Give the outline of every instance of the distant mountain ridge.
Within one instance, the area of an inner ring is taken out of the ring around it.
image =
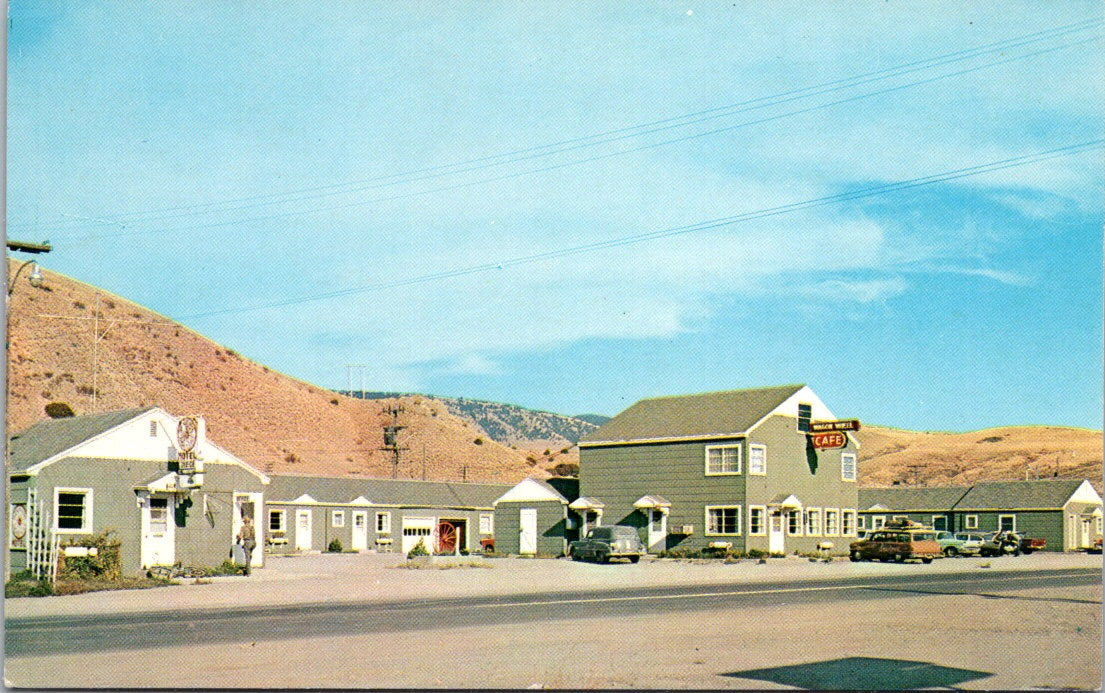
[[[355,398],[368,400],[391,399],[416,396],[430,398],[443,403],[451,414],[480,428],[493,440],[500,443],[534,449],[551,446],[575,446],[582,436],[594,430],[611,418],[600,415],[590,414],[579,416],[571,416],[527,408],[516,405],[474,399],[446,397],[421,393],[408,393],[375,391],[343,390],[337,392]]]

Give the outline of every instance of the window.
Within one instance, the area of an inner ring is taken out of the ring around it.
[[[999,531],[1016,531],[1015,515],[999,515]]]
[[[857,519],[857,529],[862,530],[866,530],[866,516],[860,515]]]
[[[947,524],[947,517],[944,515],[933,515],[931,519],[932,521],[931,523],[934,530],[941,531],[945,531],[948,529]]]
[[[978,529],[978,515],[966,515],[965,520],[965,529]]]
[[[149,529],[152,534],[163,534],[167,532],[168,528],[168,502],[166,498],[149,498],[149,505],[150,512]]]
[[[92,489],[55,488],[55,529],[60,532],[79,533],[91,533],[92,529],[91,517],[92,513]]]
[[[749,445],[749,474],[766,475],[766,445]]]
[[[706,511],[706,535],[740,535],[740,524],[741,506],[707,506]]]
[[[821,534],[821,513],[820,509],[808,509],[806,512],[806,535],[817,535]]]
[[[837,536],[839,531],[838,520],[839,511],[834,509],[830,510],[825,510],[825,534],[829,536]]]
[[[855,534],[856,514],[856,510],[842,510],[841,513],[842,522],[841,527],[841,534],[844,536],[851,536]]]
[[[729,446],[707,446],[706,451],[706,475],[738,474],[741,472],[741,449],[739,445]]]
[[[157,436],[158,423],[156,419],[149,422],[149,437],[153,438]]]
[[[269,531],[274,534],[282,534],[286,531],[285,518],[285,510],[281,509],[269,511]]]
[[[798,403],[798,413],[797,430],[801,433],[810,433],[810,424],[812,417],[812,405],[804,403]]]
[[[842,480],[849,481],[856,481],[856,458],[855,454],[847,453],[841,453],[841,472]]]
[[[751,506],[749,512],[749,527],[748,531],[749,535],[765,535],[765,522],[766,508],[762,506]]]
[[[390,512],[376,512],[376,534],[390,534]]]
[[[789,510],[787,513],[787,534],[793,536],[797,536],[801,535],[802,527],[802,512],[799,510]]]
[[[872,516],[872,530],[877,530],[882,528],[885,524],[885,516]]]
[[[493,514],[489,513],[481,513],[479,520],[479,534],[494,534],[494,529]]]
[[[332,527],[345,527],[345,515],[344,511],[338,510],[333,510],[331,517],[331,523]]]
[[[1103,519],[1101,515],[1096,515],[1095,518],[1095,532],[1098,534],[1102,534],[1102,519]]]

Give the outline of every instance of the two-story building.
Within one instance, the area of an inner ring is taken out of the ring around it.
[[[650,552],[727,545],[734,551],[759,550],[779,554],[813,551],[829,542],[839,549],[854,539],[857,525],[857,442],[848,432],[840,437],[844,445],[836,449],[815,449],[810,424],[837,418],[807,385],[784,386],[647,399],[638,402],[580,440],[579,497],[569,505],[584,524],[622,524],[637,527]]]

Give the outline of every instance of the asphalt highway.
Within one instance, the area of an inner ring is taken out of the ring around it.
[[[1065,595],[1063,588],[1101,584],[1101,570],[1079,568],[1035,571],[977,571],[955,574],[925,574],[923,566],[910,575],[712,585],[554,592],[507,596],[384,602],[330,602],[228,609],[153,611],[123,614],[6,618],[5,653],[8,658],[135,650],[203,644],[265,642],[311,638],[425,631],[456,627],[532,624],[535,629],[551,622],[576,621],[671,613],[750,609],[789,605],[830,605],[834,602],[896,598],[922,599],[936,595],[971,595],[999,600],[1028,600],[1040,602],[1095,604],[1101,603]],[[1024,590],[1046,588],[1044,595],[1025,596]]]

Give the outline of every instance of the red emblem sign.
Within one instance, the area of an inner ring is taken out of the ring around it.
[[[811,442],[814,448],[819,450],[824,449],[833,449],[846,447],[847,443],[847,436],[842,432],[828,432],[824,433],[814,433],[810,435]]]

